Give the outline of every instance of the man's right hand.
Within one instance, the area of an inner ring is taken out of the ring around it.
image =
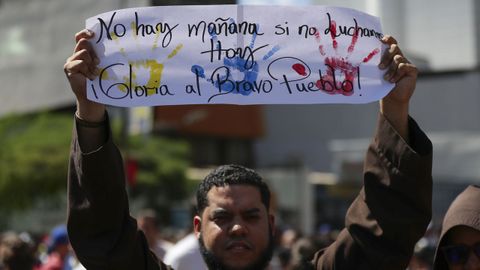
[[[105,116],[105,105],[94,102],[87,99],[86,88],[86,80],[87,78],[91,80],[95,79],[99,72],[97,66],[99,64],[99,60],[88,40],[94,36],[94,33],[89,30],[85,29],[75,34],[76,45],[73,53],[66,61],[64,68],[65,73],[68,79],[73,92],[75,94],[77,101],[77,117],[83,120],[91,122],[99,122],[103,120]]]

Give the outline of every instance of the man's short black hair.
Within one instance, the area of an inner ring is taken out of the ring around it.
[[[199,216],[208,205],[208,201],[207,194],[212,187],[221,187],[229,185],[249,185],[258,188],[260,193],[262,202],[265,206],[268,213],[270,204],[270,191],[267,185],[259,174],[253,170],[240,165],[236,165],[224,165],[220,166],[207,175],[198,187],[196,195],[197,199],[197,212]]]

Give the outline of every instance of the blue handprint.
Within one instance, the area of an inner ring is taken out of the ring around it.
[[[193,65],[191,68],[191,72],[213,84],[221,93],[210,97],[209,101],[216,96],[231,93],[246,96],[259,89],[259,86],[256,81],[258,77],[259,70],[259,66],[257,62],[253,57],[253,53],[258,50],[270,45],[267,44],[254,49],[257,35],[254,33],[248,47],[243,52],[238,53],[233,57],[228,58],[226,52],[223,61],[223,66],[216,69],[208,79],[205,73],[205,69],[199,65]],[[212,44],[216,44],[216,50],[222,50],[216,34],[210,29],[208,30]],[[262,57],[262,61],[265,61],[275,54],[280,48],[280,46],[276,45]],[[241,80],[234,79],[231,70],[237,70],[244,75]],[[250,54],[245,53],[246,50],[252,53]],[[234,22],[234,20],[230,18],[230,22]]]

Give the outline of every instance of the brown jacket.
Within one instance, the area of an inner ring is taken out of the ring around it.
[[[413,248],[417,240],[423,235],[431,216],[431,191],[432,185],[431,172],[432,146],[429,140],[412,119],[409,120],[409,135],[410,145],[406,144],[384,117],[380,114],[375,137],[367,152],[364,169],[364,186],[348,211],[346,218],[346,227],[332,245],[317,253],[313,261],[314,269],[386,269],[390,270],[405,269],[413,252]],[[70,240],[79,259],[87,269],[118,269],[170,269],[157,259],[149,250],[145,237],[137,228],[135,220],[130,216],[127,195],[125,189],[125,179],[121,155],[113,143],[110,135],[106,136],[106,144],[89,153],[81,153],[76,129],[84,128],[77,119],[73,135],[69,172],[69,201],[68,228]],[[109,130],[107,120],[104,129]]]
[[[442,230],[436,252],[434,262],[434,270],[449,270],[448,265],[443,255],[439,250],[439,249],[443,244],[446,234],[454,227],[461,225],[467,226],[480,231],[480,186],[471,185],[465,189],[462,193],[460,193],[450,206],[443,220]]]

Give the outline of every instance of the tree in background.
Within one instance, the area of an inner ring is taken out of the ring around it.
[[[55,194],[62,190],[65,190],[69,148],[73,120],[71,115],[42,113],[37,115],[10,116],[0,120],[0,144],[2,148],[0,152],[0,208],[4,210],[25,209],[29,207],[39,198]]]
[[[189,166],[188,158],[189,152],[189,148],[186,142],[158,137],[135,136],[130,138],[129,143],[127,158],[129,162],[133,163],[133,170],[137,170],[131,175],[136,179],[129,179],[131,194],[133,198],[143,198],[144,202],[143,206],[157,210],[159,216],[163,218],[160,222],[165,225],[171,222],[164,217],[170,217],[170,209],[173,203],[183,200],[188,196],[188,183],[186,173]],[[132,169],[132,164],[129,168]]]
[[[40,113],[42,114],[9,116],[0,119],[0,192],[0,212],[2,216],[20,210],[26,210],[37,204],[38,200],[44,200],[49,198],[60,202],[61,196],[65,196],[67,183],[68,159],[73,121],[71,113],[66,114],[58,113]],[[160,216],[169,216],[168,210],[175,201],[183,199],[187,193],[187,186],[186,171],[188,167],[188,145],[184,142],[156,137],[141,136],[129,138],[128,157],[135,160],[138,165],[135,185],[131,187],[131,193],[136,198],[144,198],[145,206],[158,210]],[[6,219],[1,217],[0,228],[7,226]]]

